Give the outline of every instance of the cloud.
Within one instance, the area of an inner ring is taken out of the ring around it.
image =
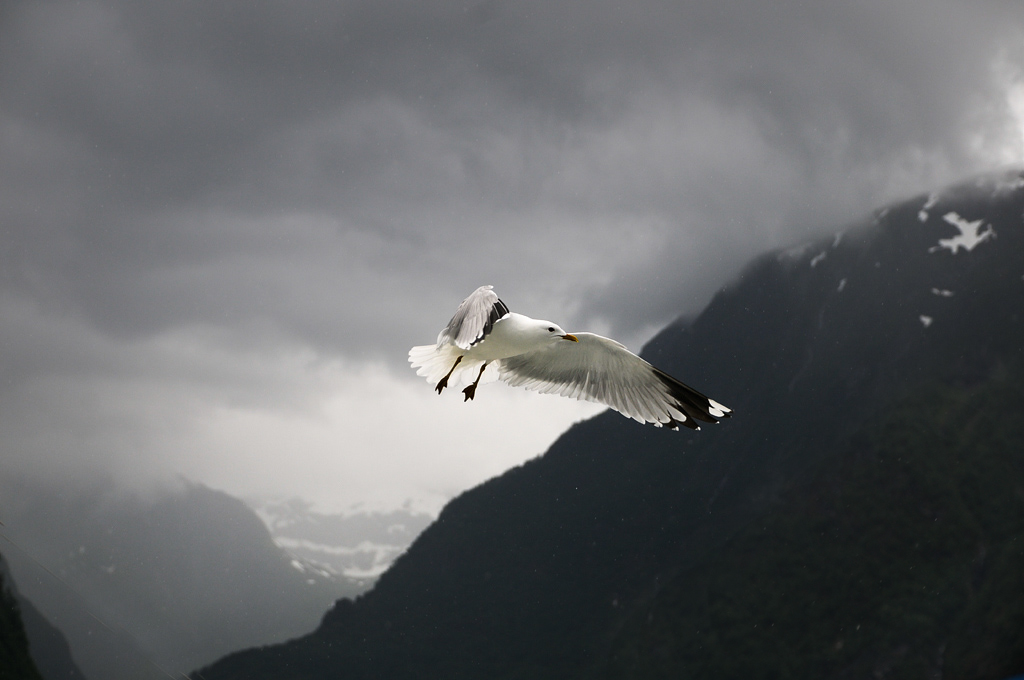
[[[238,492],[284,478],[275,465],[249,466],[238,443],[263,430],[283,448],[290,435],[321,452],[333,436],[355,451],[392,447],[464,482],[497,471],[490,463],[466,461],[444,441],[458,405],[440,400],[404,366],[407,347],[431,341],[461,299],[481,283],[493,283],[512,308],[575,328],[610,332],[636,348],[660,326],[681,314],[693,314],[756,253],[841,226],[884,202],[1023,158],[1020,101],[1023,23],[1014,2],[748,2],[481,2],[139,3],[98,1],[15,3],[0,9],[0,358],[0,425],[6,434],[0,457],[39,469],[41,459],[74,468],[131,470],[130,479],[186,471],[230,483],[227,470],[238,470]],[[480,396],[502,401],[518,433],[538,416],[531,405],[493,388]],[[397,414],[349,387],[358,381],[393,393]],[[398,422],[414,423],[419,441],[379,438]],[[331,427],[307,424],[346,409],[363,415],[358,424],[336,417]],[[508,443],[534,456],[536,435]],[[561,424],[591,412],[572,405]],[[545,438],[559,430],[545,419]],[[312,454],[304,465],[327,464]]]

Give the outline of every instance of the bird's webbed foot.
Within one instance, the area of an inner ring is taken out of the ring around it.
[[[483,373],[487,366],[487,363],[484,363],[481,368],[475,381],[463,390],[465,397],[464,402],[474,399],[475,395],[475,392]]]
[[[450,377],[463,358],[461,354],[455,361],[452,367],[446,375],[439,381],[435,387],[436,392],[440,395],[444,388],[448,386],[448,381]]]

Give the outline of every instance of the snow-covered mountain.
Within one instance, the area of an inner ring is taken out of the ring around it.
[[[276,544],[299,560],[303,560],[368,588],[434,519],[431,515],[406,507],[389,511],[359,510],[343,513],[328,514],[315,511],[310,504],[299,498],[273,501],[248,500],[249,504],[266,524]]]

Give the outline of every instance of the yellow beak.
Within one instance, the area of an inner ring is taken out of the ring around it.
[[[564,339],[570,340],[574,342],[578,342],[578,338],[575,336],[571,334],[566,334],[562,336],[560,336]]]

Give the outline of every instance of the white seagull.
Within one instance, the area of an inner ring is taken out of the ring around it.
[[[475,372],[475,378],[463,391],[466,401],[474,398],[476,389],[488,366],[496,366],[498,378],[510,385],[600,403],[640,422],[676,429],[681,425],[699,430],[697,421],[715,423],[731,415],[731,410],[656,368],[614,340],[590,333],[567,333],[556,324],[511,312],[488,284],[479,288],[464,300],[450,321],[438,336],[436,344],[413,347],[408,354],[411,365],[441,393],[449,382],[467,382]]]

